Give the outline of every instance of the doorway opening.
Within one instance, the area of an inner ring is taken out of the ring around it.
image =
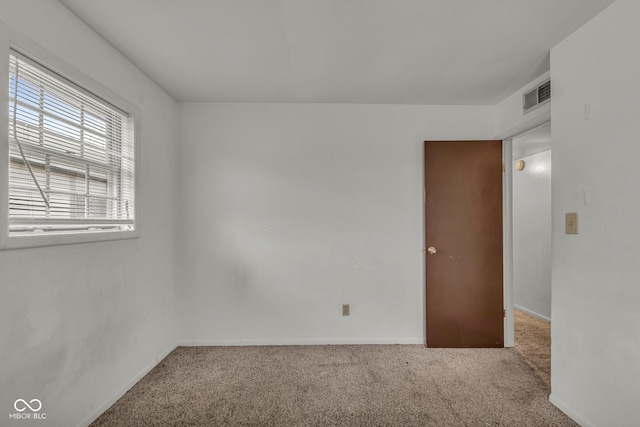
[[[550,385],[551,272],[551,124],[547,123],[511,138],[512,159],[511,170],[512,182],[512,251],[514,326],[514,341],[515,347],[543,380]]]

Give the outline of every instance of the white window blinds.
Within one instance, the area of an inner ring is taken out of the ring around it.
[[[134,226],[134,144],[133,117],[19,53],[12,51],[10,57],[9,98],[9,235],[120,230],[132,230]]]

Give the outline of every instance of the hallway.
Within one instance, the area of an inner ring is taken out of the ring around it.
[[[515,348],[523,357],[526,361],[550,388],[551,363],[550,358],[551,337],[550,336],[550,323],[525,313],[518,310],[514,310]]]

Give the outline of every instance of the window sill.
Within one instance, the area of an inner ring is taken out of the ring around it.
[[[76,244],[131,239],[135,239],[140,237],[139,229],[132,231],[110,231],[98,232],[70,233],[50,235],[35,234],[33,235],[9,236],[5,236],[0,243],[0,250],[22,249],[29,248],[53,246]]]

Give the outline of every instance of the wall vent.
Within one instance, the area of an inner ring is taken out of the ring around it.
[[[524,93],[523,98],[523,110],[524,114],[525,114],[549,102],[551,97],[551,92],[550,79],[540,85]]]

